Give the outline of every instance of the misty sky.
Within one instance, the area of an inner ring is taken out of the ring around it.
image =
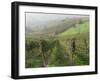
[[[68,18],[79,17],[86,17],[88,16],[76,15],[72,15],[58,14],[53,14],[39,13],[25,13],[26,19],[26,27],[34,29],[36,29],[36,27],[40,27],[44,26],[50,21],[56,20],[60,20]]]

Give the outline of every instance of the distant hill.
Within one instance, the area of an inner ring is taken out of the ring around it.
[[[44,26],[41,26],[41,28],[40,27],[37,27],[37,29],[34,30],[34,29],[30,29],[30,28],[26,27],[26,35],[43,35],[43,34],[54,34],[56,35],[60,33],[62,33],[68,30],[69,28],[74,27],[76,24],[81,24],[87,21],[89,21],[87,17],[85,17],[84,18],[82,17],[82,18],[78,18],[76,17],[76,18],[66,18],[61,20],[54,20],[54,21],[51,21],[47,23],[47,25]],[[40,29],[39,29],[40,28]]]

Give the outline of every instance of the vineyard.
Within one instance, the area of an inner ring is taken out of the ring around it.
[[[77,24],[78,23],[72,24],[70,25],[72,26],[65,31],[61,32],[57,33],[59,32],[50,33],[39,35],[35,35],[29,34],[31,35],[26,36],[25,43],[25,67],[27,68],[44,67],[50,67],[67,66],[74,66],[89,65],[89,21],[84,21],[86,22],[81,22]]]

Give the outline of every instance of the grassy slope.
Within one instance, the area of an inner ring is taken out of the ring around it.
[[[72,27],[66,31],[60,34],[60,36],[73,35],[80,33],[85,33],[89,32],[89,22],[85,22],[85,23],[77,25],[76,27]]]
[[[84,38],[88,37],[89,33],[88,34],[89,30],[89,22],[85,22],[82,24],[77,24],[76,27],[70,27],[69,29],[62,33],[60,33],[56,36],[51,37],[53,36],[48,36],[48,34],[43,35],[42,37],[42,34],[40,39],[40,35],[38,36],[37,34],[36,36],[30,35],[26,36],[26,40],[30,40],[28,39],[32,40],[35,39],[33,40],[44,39],[49,39],[49,40],[53,38],[56,39],[70,39],[74,37],[77,38],[81,39],[79,38],[83,38],[86,37]]]

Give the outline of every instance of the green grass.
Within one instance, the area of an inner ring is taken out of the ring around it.
[[[81,33],[85,33],[89,32],[89,22],[86,22],[82,24],[77,24],[76,27],[69,27],[71,28],[66,31],[60,34],[60,36],[73,35]]]

